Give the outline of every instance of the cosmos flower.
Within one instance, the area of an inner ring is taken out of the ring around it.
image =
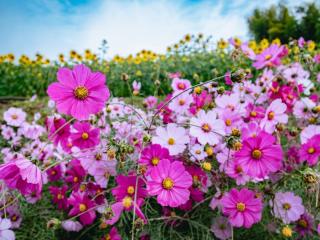
[[[96,217],[95,209],[94,208],[96,204],[93,200],[91,200],[85,192],[72,192],[72,193],[68,200],[68,204],[73,207],[72,208],[69,213],[69,216],[75,216],[79,215],[80,221],[83,225],[89,225],[93,222]]]
[[[45,123],[49,133],[48,138],[49,139],[53,141],[55,145],[58,145],[59,141],[60,142],[63,144],[67,142],[68,138],[70,135],[70,126],[64,118],[58,118],[52,117],[54,118],[46,118],[46,119]]]
[[[158,144],[165,148],[169,150],[170,155],[176,155],[183,152],[185,150],[186,146],[186,145],[189,141],[189,136],[188,136],[186,131],[183,127],[179,127],[175,124],[174,123],[170,123],[165,127],[167,128],[161,127],[157,127],[156,131],[156,135],[152,139],[152,143],[154,144]]]
[[[176,207],[183,204],[187,202],[190,196],[190,192],[188,189],[192,184],[192,178],[188,172],[185,169],[181,161],[177,161],[171,162],[167,159],[163,159],[157,166],[152,169],[150,174],[150,178],[147,182],[147,189],[148,193],[152,196],[157,196],[157,201],[160,205],[165,206]]]
[[[222,216],[220,216],[213,219],[213,223],[211,226],[211,231],[214,233],[215,237],[220,238],[218,239],[225,240],[230,239],[232,234],[231,233],[232,231],[231,226],[227,218]]]
[[[50,98],[55,101],[59,113],[70,115],[78,120],[87,120],[90,114],[95,114],[101,111],[110,95],[109,91],[105,84],[106,80],[105,75],[99,72],[93,73],[89,68],[84,65],[76,65],[73,70],[66,68],[59,68],[57,75],[58,82],[52,83],[49,86],[47,92]]]
[[[256,56],[255,61],[253,64],[253,66],[257,69],[261,69],[265,67],[272,67],[280,65],[281,61],[281,57],[283,56],[284,50],[285,50],[283,46],[279,46],[276,44],[272,44],[272,45],[263,51],[263,52]]]
[[[266,132],[271,133],[275,130],[275,128],[276,124],[281,123],[286,124],[288,121],[288,116],[289,115],[285,114],[287,108],[286,104],[282,103],[281,99],[277,99],[273,101],[266,110],[266,112],[265,116],[262,120],[261,122],[261,126]]]
[[[16,160],[0,165],[0,179],[4,180],[8,187],[12,189],[17,189],[24,195],[29,195],[33,194],[40,195],[42,188],[42,174],[40,169],[30,161],[23,157]]]
[[[71,220],[64,220],[66,221],[62,221],[61,226],[67,231],[79,232],[83,227],[80,222]]]
[[[11,230],[10,229],[12,225],[10,220],[6,218],[1,218],[0,216],[0,239],[7,240],[15,240],[15,235],[13,231]]]
[[[221,139],[221,138],[225,133],[225,127],[224,123],[221,119],[217,119],[218,116],[217,116],[216,112],[212,111],[207,112],[207,113],[203,110],[202,110],[198,112],[196,117],[191,118],[190,123],[190,135],[196,137],[199,142],[200,143],[204,145],[208,143],[209,144],[211,145],[218,144]]]
[[[258,222],[261,220],[262,210],[263,206],[260,198],[256,198],[254,192],[244,188],[239,191],[234,188],[227,193],[223,196],[221,200],[222,210],[224,214],[228,216],[229,221],[232,226],[250,228],[253,224]]]
[[[101,240],[120,240],[122,239],[116,227],[112,227],[109,233],[104,236]]]
[[[305,211],[305,209],[302,203],[302,199],[298,196],[295,196],[294,193],[290,192],[277,192],[275,195],[274,200],[270,202],[270,203],[273,208],[273,210],[275,217],[282,219],[282,220],[285,224],[289,224],[290,222],[297,221],[300,217]]]
[[[169,152],[170,151],[166,148],[161,147],[159,144],[152,144],[142,150],[140,158],[138,162],[143,165],[148,166],[148,168],[152,169],[153,167],[158,165],[160,161],[164,160],[162,159],[167,159],[171,160],[172,157],[170,156]]]
[[[300,234],[298,235],[305,237],[303,236],[312,235],[314,225],[314,221],[313,216],[306,212],[305,213],[301,215],[299,219],[297,220],[295,230]]]
[[[310,139],[306,143],[302,144],[300,149],[299,154],[301,162],[304,161],[308,161],[306,162],[310,165],[308,166],[313,166],[317,164],[320,154],[320,134],[314,136]]]
[[[173,80],[171,86],[174,92],[180,92],[185,90],[191,87],[191,84],[189,80],[177,78],[173,78]]]
[[[3,118],[7,123],[7,124],[11,126],[18,127],[22,125],[22,123],[24,123],[26,119],[26,114],[22,109],[18,108],[10,107],[8,110],[3,113]]]
[[[64,185],[61,187],[50,186],[49,189],[50,194],[53,196],[53,202],[57,205],[59,209],[65,209],[65,211],[68,207],[68,201],[66,196],[66,192],[68,189],[69,188],[65,185]]]
[[[280,170],[282,163],[283,154],[282,149],[280,145],[275,144],[275,137],[265,132],[261,132],[255,137],[250,137],[243,140],[241,149],[235,153],[234,157],[237,164],[241,165],[243,169],[244,173],[251,177],[256,178],[263,178],[267,176],[271,173]]]
[[[99,144],[100,141],[99,136],[100,130],[97,128],[92,128],[89,122],[76,122],[73,126],[76,132],[72,132],[70,136],[73,146],[79,147],[81,149],[87,149],[95,146]]]

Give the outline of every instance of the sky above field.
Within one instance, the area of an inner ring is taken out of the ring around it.
[[[193,34],[202,33],[206,35],[212,35],[214,40],[236,36],[244,39],[248,38],[246,19],[256,7],[264,8],[280,1],[278,0],[213,0],[209,1],[183,0],[163,0],[153,1],[149,0],[133,1],[121,0],[115,1],[107,0],[0,0],[0,30],[1,34],[0,41],[0,54],[13,53],[18,55],[23,54],[31,56],[38,52],[52,59],[56,59],[59,53],[68,53],[71,49],[82,51],[88,48],[96,52],[101,45],[102,39],[106,39],[109,45],[108,56],[110,57],[116,54],[125,55],[138,52],[143,49],[148,49],[158,52],[165,52],[166,47],[175,43],[187,33]],[[304,0],[292,0],[290,1],[282,1],[292,5],[298,4]]]

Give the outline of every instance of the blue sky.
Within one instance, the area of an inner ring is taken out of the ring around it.
[[[167,46],[174,43],[187,33],[202,33],[213,36],[213,39],[217,40],[222,37],[227,38],[233,36],[237,36],[245,39],[248,38],[246,18],[257,6],[264,8],[280,1],[278,0],[187,0],[134,0],[45,0],[0,0],[0,29],[1,33],[0,44],[0,54],[8,53],[33,55],[38,52],[52,59],[56,59],[59,53],[68,53],[71,48],[80,52],[87,48],[97,51],[103,39],[107,39],[109,44],[109,58],[115,54],[126,55],[144,49],[148,49],[158,52],[164,52]],[[305,0],[286,1],[291,6]]]

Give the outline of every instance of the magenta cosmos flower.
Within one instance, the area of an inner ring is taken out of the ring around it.
[[[262,178],[266,177],[270,173],[280,170],[282,163],[283,153],[280,145],[275,144],[275,137],[267,133],[262,131],[255,137],[250,137],[242,141],[242,147],[239,151],[235,153],[235,160],[242,168],[245,173],[249,176],[255,178]]]
[[[246,188],[244,188],[239,191],[233,187],[230,192],[226,193],[222,198],[220,202],[222,206],[222,210],[225,215],[227,215],[232,226],[249,228],[255,223],[259,222],[261,219],[262,208],[263,208],[261,199],[255,197],[255,192],[251,191]]]
[[[9,188],[14,189],[18,189],[23,195],[27,195],[34,194],[39,195],[42,190],[42,174],[40,169],[30,161],[24,158],[19,158],[19,159],[0,165],[0,178],[6,183]]]
[[[85,149],[93,147],[99,144],[100,141],[99,136],[100,130],[97,128],[91,128],[91,125],[87,122],[76,122],[73,126],[76,131],[77,132],[71,133],[70,137],[73,145],[80,148],[81,149]]]
[[[273,203],[271,202],[272,207],[273,205],[273,210],[275,217],[279,218],[283,219],[282,220],[285,224],[289,224],[290,222],[297,221],[300,217],[305,211],[305,209],[302,203],[302,199],[298,196],[295,196],[294,193],[290,192],[277,192],[273,201]]]
[[[101,240],[120,240],[122,239],[116,227],[112,227],[109,233],[104,236]]]
[[[73,192],[68,200],[68,204],[72,206],[73,206],[69,213],[69,216],[75,216],[80,215],[80,222],[84,225],[89,225],[93,222],[96,217],[95,209],[94,209],[96,205],[94,201],[90,199],[86,193],[82,192]]]
[[[144,165],[152,169],[152,167],[157,166],[161,160],[162,161],[164,159],[171,159],[171,157],[167,148],[163,148],[158,144],[152,144],[145,148],[144,148],[142,152],[141,151],[141,156],[138,163]]]
[[[109,90],[105,84],[106,80],[105,75],[99,72],[92,73],[89,68],[84,65],[76,65],[73,70],[66,68],[61,68],[58,70],[57,77],[58,81],[49,85],[47,92],[50,98],[56,102],[57,109],[61,113],[69,115],[79,120],[87,120],[90,114],[95,114],[101,111],[110,95]]]
[[[186,171],[184,166],[183,166],[182,162],[178,161],[171,162],[167,159],[163,159],[157,166],[152,169],[150,174],[150,178],[147,183],[147,187],[148,193],[152,196],[157,196],[157,200],[160,205],[165,206],[176,207],[180,205],[184,204],[189,200],[190,194],[189,188],[192,184],[192,178],[190,174]]]
[[[318,161],[320,154],[320,135],[318,134],[309,139],[307,143],[303,144],[302,145],[300,149],[299,154],[301,160],[304,161],[306,160],[309,165],[312,166],[316,165]]]
[[[54,118],[47,118],[45,122],[47,128],[49,132],[48,138],[51,140],[52,140],[55,145],[59,145],[58,144],[60,141],[62,145],[67,143],[69,135],[70,135],[70,124],[67,124],[66,120],[63,118],[58,118],[52,117]]]

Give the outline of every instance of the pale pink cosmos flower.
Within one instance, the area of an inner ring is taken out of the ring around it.
[[[320,126],[316,125],[310,125],[308,126],[302,130],[300,134],[300,138],[301,144],[305,144],[310,139],[314,136],[320,134]]]
[[[26,114],[22,109],[18,108],[11,107],[6,111],[4,112],[3,117],[5,121],[6,121],[8,125],[16,127],[22,126],[21,125],[25,122],[26,118]]]
[[[62,224],[63,229],[65,229],[67,231],[79,232],[83,227],[80,222],[71,220],[64,220],[66,221],[62,221],[61,226]]]
[[[186,131],[183,127],[179,127],[175,124],[173,123],[169,123],[166,128],[162,127],[157,127],[156,132],[156,136],[153,137],[152,142],[154,144],[158,144],[162,146],[163,147],[168,149],[170,153],[170,155],[176,155],[181,153],[185,150],[187,142],[188,144],[189,142],[189,136],[188,136]]]
[[[273,133],[277,124],[280,123],[286,124],[288,121],[288,116],[289,115],[285,114],[287,108],[286,104],[283,103],[281,99],[277,99],[273,101],[272,101],[268,108],[266,109],[266,113],[264,118],[261,122],[261,126],[265,131],[269,133]]]
[[[273,210],[275,217],[282,219],[282,220],[285,224],[289,224],[290,222],[297,221],[300,217],[305,211],[305,209],[303,205],[302,200],[299,196],[295,196],[293,192],[277,192],[273,201],[270,201],[270,204],[273,208]]]
[[[190,81],[186,79],[174,78],[172,82],[171,86],[174,92],[180,92],[185,90],[191,87],[191,83]]]
[[[207,156],[207,154],[204,149],[204,146],[199,144],[193,144],[195,145],[191,146],[189,150],[191,155],[191,160],[195,161],[196,160],[200,161],[205,159]]]
[[[189,93],[185,93],[178,96],[171,101],[168,106],[170,109],[177,113],[182,114],[186,113],[190,107],[190,104],[193,103],[193,99],[192,95],[188,94]]]
[[[201,110],[197,113],[196,117],[192,117],[190,121],[190,135],[196,137],[199,143],[203,144],[204,145],[208,143],[208,144],[213,145],[217,144],[221,140],[225,133],[225,127],[224,122],[220,119],[218,119],[218,116],[216,112],[212,110],[206,113],[204,110]]]
[[[310,118],[312,115],[312,110],[316,105],[317,104],[310,99],[305,97],[303,97],[294,104],[293,110],[293,114],[297,117],[299,118],[306,119]]]
[[[84,65],[76,65],[73,70],[66,68],[59,68],[57,75],[58,82],[51,83],[48,88],[47,92],[50,98],[55,101],[59,113],[70,115],[78,120],[87,120],[90,114],[95,114],[101,111],[103,108],[110,95],[109,90],[105,85],[106,79],[105,75],[99,72],[92,73],[89,68]]]
[[[147,109],[152,109],[156,107],[158,99],[157,98],[153,96],[148,96],[150,97],[145,98],[143,102],[143,103]]]
[[[214,233],[215,237],[216,237],[222,240],[226,240],[231,238],[231,233],[232,231],[231,226],[227,218],[222,216],[220,216],[213,219],[213,223],[211,226],[211,231]]]
[[[250,177],[244,172],[243,168],[240,164],[233,160],[231,160],[226,167],[225,171],[227,175],[231,178],[235,180],[237,185],[243,185],[247,183],[250,179]]]
[[[1,218],[0,216],[0,239],[3,240],[15,240],[15,235],[13,231],[9,229],[12,227],[12,224],[10,220],[6,218]]]

